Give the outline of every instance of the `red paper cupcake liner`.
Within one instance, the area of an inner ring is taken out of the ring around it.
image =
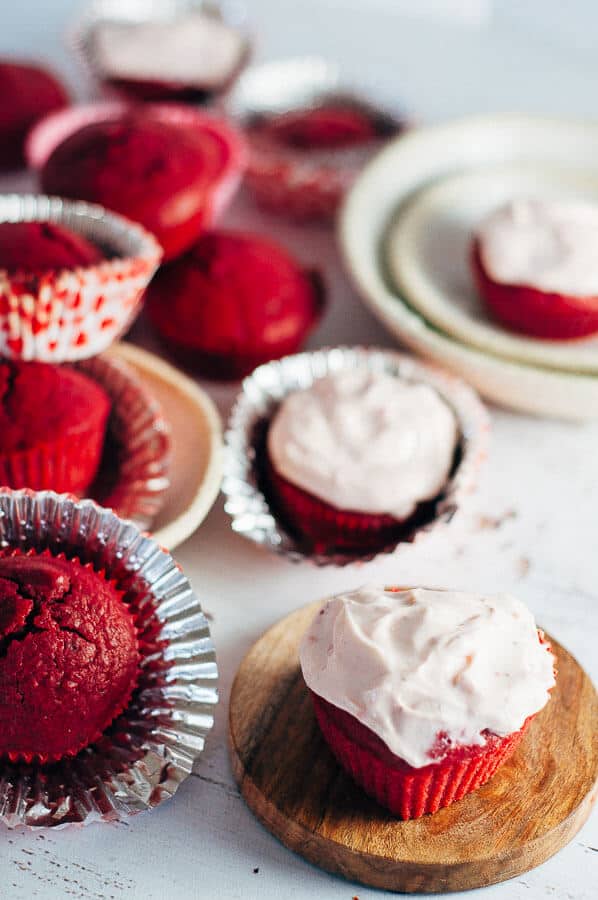
[[[285,160],[273,152],[251,148],[245,182],[258,205],[264,209],[281,214],[298,221],[329,221],[333,220],[345,194],[359,173],[359,168],[351,169],[307,166],[302,162]]]
[[[0,269],[0,356],[12,359],[34,360],[57,363],[86,358],[104,350],[127,329],[139,311],[143,292],[161,259],[161,250],[154,238],[140,226],[97,205],[69,201],[38,195],[7,195],[0,198],[0,221],[50,221],[65,225],[114,255],[97,265],[35,274],[23,272],[13,273]]]
[[[60,493],[65,492],[76,493],[85,491],[93,481],[98,471],[103,450],[107,421],[110,409],[108,404],[95,407],[92,418],[81,428],[56,437],[54,441],[42,443],[28,449],[0,454],[0,485],[14,489],[26,487],[35,490],[53,489]]]
[[[479,242],[475,241],[472,248],[471,261],[473,272],[480,294],[497,320],[511,330],[542,339],[567,340],[585,337],[598,332],[598,297],[579,298],[538,290],[526,285],[513,285],[496,282],[487,275],[481,259]]]
[[[485,784],[516,749],[533,717],[529,717],[519,731],[503,738],[489,734],[486,745],[456,748],[440,761],[418,769],[393,756],[376,735],[347,713],[334,707],[310,691],[318,724],[327,743],[340,764],[363,789],[370,796],[396,816],[406,820],[433,813],[461,799]]]
[[[268,460],[266,467],[266,476],[271,496],[292,529],[298,532],[311,543],[315,552],[325,553],[335,549],[372,549],[396,541],[409,531],[410,521],[415,525],[417,521],[417,512],[406,520],[400,521],[389,515],[340,510],[293,484],[280,475]]]

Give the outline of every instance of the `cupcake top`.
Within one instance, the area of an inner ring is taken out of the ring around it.
[[[10,274],[24,272],[33,274],[94,265],[100,263],[104,257],[98,248],[84,237],[61,225],[51,222],[0,222],[0,270],[5,270]]]
[[[107,416],[110,405],[109,399],[103,388],[86,376],[72,369],[43,363],[2,360],[0,364],[0,454],[29,448],[50,441],[55,441],[58,434],[66,434],[78,431],[79,423],[87,423],[91,417],[94,422],[98,417],[97,408],[104,408]]]
[[[519,731],[527,718],[540,710],[549,699],[549,692],[555,682],[552,655],[540,638],[531,612],[520,601],[507,594],[490,596],[452,591],[418,589],[396,590],[369,586],[328,599],[305,634],[300,650],[301,667],[307,686],[320,697],[355,717],[383,740],[393,754],[418,768],[440,760],[455,746],[484,745],[486,732],[504,736]]]
[[[526,285],[542,291],[577,297],[598,297],[598,205],[580,201],[564,201],[529,199],[519,199],[497,209],[484,220],[476,234],[481,262],[488,276],[499,283],[514,285]]]
[[[269,428],[267,442],[269,459],[277,473],[295,485],[337,508],[369,514],[386,514],[403,520],[413,513],[418,503],[435,498],[448,480],[459,435],[455,415],[430,385],[409,382],[392,375],[360,368],[336,372],[316,380],[309,388],[293,392],[283,400]]]
[[[115,586],[89,566],[82,566],[78,561],[52,557],[46,553],[27,555],[4,555],[0,560],[0,756],[24,759],[55,760],[75,753],[98,737],[127,704],[137,678],[138,658],[136,630],[132,616]]]
[[[125,23],[111,22],[98,23],[93,32],[93,50],[98,66],[110,78],[151,81],[192,86],[200,88],[216,88],[228,80],[240,65],[245,52],[245,42],[242,34],[216,17],[192,11],[168,21],[154,21]]]

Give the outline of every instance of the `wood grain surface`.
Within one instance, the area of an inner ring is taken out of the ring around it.
[[[551,637],[558,668],[557,684],[546,707],[533,722],[519,748],[485,787],[434,815],[407,822],[399,821],[368,797],[339,766],[321,737],[299,667],[298,644],[319,604],[313,604],[289,615],[264,634],[250,650],[238,670],[231,693],[229,735],[233,771],[247,804],[267,828],[288,847],[319,867],[368,885],[403,892],[440,892],[470,889],[505,880],[537,866],[569,842],[588,817],[598,789],[598,698],[592,683],[575,659]]]

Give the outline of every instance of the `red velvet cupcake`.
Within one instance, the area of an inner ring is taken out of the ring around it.
[[[23,555],[10,551],[0,559],[0,756],[16,761],[52,762],[73,755],[96,740],[128,704],[137,679],[139,658],[135,623],[116,586],[89,565],[83,566],[76,559],[54,558],[48,553]]]
[[[300,653],[303,673],[313,699],[315,714],[325,739],[341,765],[367,793],[401,819],[416,818],[448,806],[486,783],[519,745],[532,719],[546,703],[554,683],[554,658],[526,607],[510,595],[486,596],[447,591],[368,587],[332,598],[317,615],[303,641]]]
[[[598,331],[598,207],[586,203],[545,202],[537,200],[518,200],[495,211],[483,223],[473,241],[471,259],[473,274],[481,296],[496,320],[512,331],[542,339],[567,340],[585,337]]]
[[[173,355],[185,365],[208,377],[223,378],[240,378],[262,363],[291,353],[298,349],[318,320],[323,306],[323,287],[317,274],[301,268],[284,248],[268,239],[252,235],[214,230],[203,235],[184,256],[160,270],[148,289],[147,310],[152,324]]]
[[[91,123],[71,134],[52,151],[41,172],[41,184],[47,193],[99,203],[141,224],[154,234],[164,249],[164,259],[172,259],[192,244],[212,214],[211,203],[214,184],[221,176],[228,163],[228,145],[214,130],[185,128],[143,112],[130,110],[117,117]]]
[[[301,536],[315,553],[331,553],[337,550],[374,550],[407,537],[438,499],[449,480],[457,449],[458,431],[454,413],[430,385],[408,382],[396,376],[362,369],[340,371],[317,380],[308,388],[287,395],[268,426],[265,468],[266,491],[287,528]]]
[[[99,467],[110,408],[110,402],[104,390],[87,377],[70,369],[37,362],[4,361],[0,361],[0,485],[13,488],[28,487],[35,490],[52,489],[58,492],[82,493],[89,487]]]
[[[36,274],[58,271],[62,269],[71,269],[99,264],[105,257],[98,248],[83,236],[57,223],[46,222],[22,221],[20,222],[0,222],[0,268],[11,274],[18,272]]]
[[[10,61],[0,61],[0,170],[13,169],[24,165],[24,146],[25,138],[29,130],[36,122],[49,113],[68,105],[69,99],[64,87],[52,74],[38,66]]]

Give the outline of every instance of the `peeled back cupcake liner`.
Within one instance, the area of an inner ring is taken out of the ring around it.
[[[170,427],[158,402],[144,386],[129,365],[107,354],[76,363],[76,368],[101,386],[112,400],[112,409],[108,424],[107,441],[96,482],[92,485],[89,492],[93,498],[112,509],[122,518],[131,519],[139,528],[148,528],[162,507],[169,487],[172,448]]]
[[[115,820],[155,807],[171,797],[191,771],[212,726],[217,696],[217,668],[208,625],[199,601],[174,559],[133,525],[89,500],[81,501],[51,492],[1,491],[0,496],[0,546],[22,552],[46,550],[88,563],[117,585],[134,614],[138,635],[140,662],[138,684],[127,707],[97,741],[74,756],[48,765],[0,762],[0,820],[9,827],[47,827]]]
[[[249,135],[249,159],[245,181],[260,206],[296,220],[315,220],[332,221],[346,192],[365,163],[381,146],[381,139],[362,146],[321,150],[299,150],[267,141],[255,140]],[[293,59],[275,61],[251,67],[242,75],[231,95],[228,105],[230,112],[241,124],[250,125],[257,118],[278,115],[303,109],[309,111],[325,101],[341,100],[368,112],[372,118],[384,118],[389,124],[394,123],[397,133],[406,126],[405,120],[395,112],[385,108],[359,90],[343,84],[340,71],[336,65],[318,57],[301,57]]]
[[[84,236],[111,256],[97,265],[34,274],[22,272],[12,274],[0,268],[0,356],[11,359],[60,363],[87,358],[103,351],[127,330],[140,310],[143,293],[161,259],[161,250],[156,240],[142,227],[97,205],[41,195],[2,195],[0,199],[0,222],[48,221],[58,223]]]
[[[245,140],[240,133],[223,118],[182,103],[145,103],[142,108],[143,114],[167,125],[178,126],[198,134],[205,133],[219,140],[226,151],[226,158],[220,174],[205,190],[205,200],[202,212],[202,227],[210,228],[228,207],[238,187],[247,163],[247,149]],[[124,101],[110,101],[73,106],[47,116],[38,123],[28,135],[25,151],[29,166],[39,172],[56,147],[81,128],[94,123],[118,118],[136,107]]]
[[[231,413],[225,437],[224,476],[222,488],[225,499],[225,510],[230,517],[233,530],[255,543],[297,562],[307,561],[318,566],[344,566],[351,563],[370,561],[379,555],[397,552],[433,533],[447,527],[475,489],[480,466],[486,457],[490,423],[485,408],[473,390],[460,379],[437,368],[397,352],[378,349],[340,347],[286,357],[259,367],[244,381]],[[434,388],[451,409],[456,419],[459,435],[454,464],[446,485],[434,502],[425,505],[424,514],[413,517],[413,526],[406,533],[373,547],[369,544],[358,549],[339,549],[324,553],[316,551],[285,525],[287,517],[280,515],[275,498],[269,489],[266,438],[268,427],[279,405],[287,395],[310,386],[315,380],[328,374],[361,367],[397,376],[411,383],[425,383]]]
[[[350,737],[333,719],[321,698],[311,692],[315,715],[325,740],[340,764],[363,789],[366,793],[396,816],[405,820],[417,818],[427,814],[432,814],[473,792],[490,780],[502,764],[509,758],[519,745],[533,717],[529,717],[520,730],[501,738],[496,736],[484,746],[468,749],[463,753],[455,752],[439,762],[418,769],[403,763],[400,767],[390,765],[373,752]]]

